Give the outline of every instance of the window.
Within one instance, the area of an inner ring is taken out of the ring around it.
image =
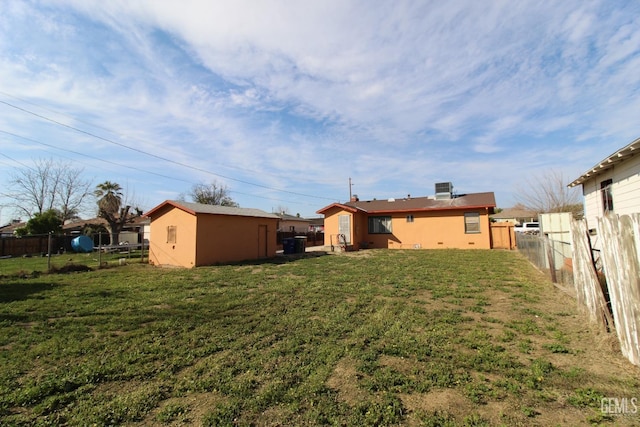
[[[344,236],[346,245],[351,243],[351,216],[347,214],[345,215],[339,215],[339,234]]]
[[[614,211],[612,192],[612,183],[613,183],[612,179],[607,179],[609,180],[602,181],[600,186],[601,186],[602,201],[603,209],[603,213],[612,212]]]
[[[368,232],[371,234],[389,234],[392,232],[391,221],[392,220],[390,216],[373,216],[368,218]]]
[[[412,215],[407,215],[406,218],[406,222],[409,223],[413,223],[414,221],[414,216]]]
[[[177,233],[177,226],[167,226],[167,243],[176,243]]]
[[[479,213],[464,213],[465,231],[466,234],[475,233],[480,233],[480,217]]]

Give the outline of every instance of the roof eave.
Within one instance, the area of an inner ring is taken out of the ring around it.
[[[339,203],[333,203],[315,212],[318,214],[323,214],[330,209],[334,208],[338,208],[354,213],[362,209],[350,206],[345,204]]]
[[[634,155],[640,151],[640,137],[626,146],[602,160],[569,184],[568,187],[572,188],[583,183],[587,180],[611,168],[617,163],[619,163]]]
[[[186,212],[193,215],[196,215],[196,212],[172,200],[166,200],[154,208],[153,208],[149,211],[143,214],[143,216],[147,217],[152,218],[153,214],[168,205],[177,208]]]

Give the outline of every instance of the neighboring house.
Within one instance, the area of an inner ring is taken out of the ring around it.
[[[150,218],[149,257],[151,263],[157,265],[167,265],[189,267],[272,257],[276,256],[276,232],[279,219],[277,215],[254,209],[219,206],[168,200],[155,207],[143,215]]]
[[[522,208],[514,207],[511,208],[504,208],[501,212],[494,214],[490,216],[492,221],[499,222],[511,222],[515,224],[520,224],[526,222],[538,221],[538,214],[534,212]]]
[[[310,220],[305,219],[300,217],[287,214],[283,212],[281,213],[275,213],[280,219],[279,224],[278,231],[287,232],[303,233],[307,233],[309,228]]]
[[[437,193],[435,197],[424,197],[381,200],[361,201],[354,196],[349,203],[335,203],[321,209],[317,212],[324,215],[325,237],[325,246],[338,245],[338,235],[343,235],[347,246],[354,249],[367,248],[425,249],[438,248],[466,248],[491,249],[491,237],[489,217],[496,205],[493,192],[469,194],[456,196],[450,193]]]
[[[119,234],[119,241],[115,244],[132,243],[140,243],[140,235],[142,231],[146,242],[148,239],[148,235],[149,219],[141,216],[132,216],[124,225]],[[63,232],[73,234],[84,234],[87,229],[94,230],[103,227],[108,230],[108,224],[106,220],[102,218],[92,218],[86,220],[80,219],[66,222],[63,226]],[[109,235],[105,235],[103,244],[108,244]]]
[[[322,232],[324,232],[324,220],[323,216],[318,218],[313,218],[309,219],[309,226],[308,231],[311,232],[317,233]]]
[[[84,233],[88,229],[97,229],[101,227],[105,227],[105,230],[108,225],[105,219],[99,218],[93,218],[89,219],[77,219],[65,221],[62,228],[65,233],[75,234],[79,234]]]
[[[11,237],[15,236],[15,233],[16,229],[26,226],[26,222],[23,222],[19,220],[13,220],[8,224],[4,226],[0,227],[0,237]]]
[[[640,212],[640,155],[640,137],[626,146],[597,163],[567,186],[572,187],[581,185],[584,198],[584,211],[590,233],[594,236],[598,234],[598,224],[597,219],[607,213],[614,213],[620,215]]]

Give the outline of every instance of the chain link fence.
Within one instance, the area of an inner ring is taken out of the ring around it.
[[[550,239],[549,237],[535,234],[515,233],[517,249],[523,255],[540,270],[546,274],[553,283],[561,284],[567,287],[574,287],[574,282],[572,264],[571,243],[563,241]]]

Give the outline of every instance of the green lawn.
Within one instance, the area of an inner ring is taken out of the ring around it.
[[[140,263],[142,259],[146,262],[148,259],[146,250],[144,254],[139,250],[124,250],[120,252],[102,253],[95,252],[89,253],[75,253],[71,252],[63,254],[53,254],[50,259],[46,256],[18,257],[13,257],[4,259],[0,259],[0,281],[5,276],[34,277],[49,271],[55,272],[67,269],[81,269],[86,266],[90,269],[95,269],[113,266],[120,265],[121,259],[127,264],[134,263]]]
[[[494,425],[634,425],[639,418],[601,413],[601,398],[639,398],[639,371],[618,355],[612,335],[598,334],[576,310],[575,301],[553,287],[517,253],[501,251],[403,251],[370,250],[353,253],[194,269],[161,269],[137,263],[82,273],[39,275],[27,278],[6,274],[0,283],[0,425],[345,425],[473,426]]]

